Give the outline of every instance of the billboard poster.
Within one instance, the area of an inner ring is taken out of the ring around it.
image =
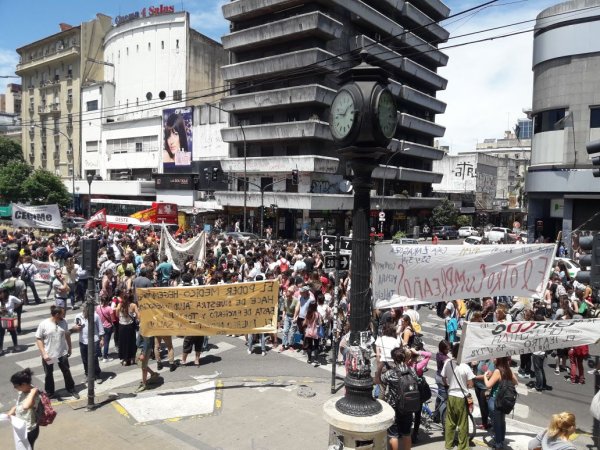
[[[192,127],[193,129],[193,107],[186,107],[182,108],[173,108],[163,110],[163,172],[176,172],[182,170],[190,170],[192,162],[193,146]]]

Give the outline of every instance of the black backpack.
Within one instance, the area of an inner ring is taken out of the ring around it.
[[[505,414],[508,414],[512,412],[514,408],[517,401],[518,394],[515,386],[511,380],[501,380],[496,394],[495,409]]]
[[[398,369],[398,382],[396,387],[397,391],[396,407],[396,411],[400,413],[411,413],[419,411],[421,408],[421,395],[419,389],[418,380],[415,374],[410,369],[404,370]]]
[[[24,265],[23,266],[23,270],[21,274],[21,280],[25,282],[25,283],[29,283],[31,280],[31,274],[30,269],[31,271],[32,264],[30,264],[26,269]]]

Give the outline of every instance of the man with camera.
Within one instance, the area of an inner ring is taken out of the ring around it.
[[[61,269],[55,269],[54,274],[55,278],[52,284],[55,294],[55,305],[66,310],[67,302],[70,290],[67,280],[63,273]]]

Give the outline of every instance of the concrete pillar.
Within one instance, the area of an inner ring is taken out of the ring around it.
[[[572,237],[571,237],[573,217],[573,199],[565,198],[564,199],[563,217],[562,228],[562,240],[564,243],[569,256],[571,259],[573,254],[572,243]]]
[[[332,398],[324,404],[323,408],[324,418],[330,426],[330,434],[338,437],[337,446],[333,443],[328,449],[335,450],[343,448],[345,450],[387,450],[387,429],[393,424],[395,417],[394,410],[386,403],[380,400],[376,400],[382,405],[382,410],[377,414],[370,416],[351,416],[343,414],[336,409],[336,403],[340,398]],[[343,447],[338,445],[343,442]]]

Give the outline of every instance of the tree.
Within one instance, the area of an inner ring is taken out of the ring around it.
[[[456,219],[458,215],[458,211],[452,202],[447,199],[443,199],[441,203],[432,210],[432,221],[434,226],[448,225],[452,225],[456,223]]]
[[[72,198],[62,181],[61,178],[44,169],[37,169],[24,181],[23,187],[28,196],[29,200],[32,205],[52,204],[57,204],[63,208],[71,204]]]
[[[12,161],[24,162],[22,148],[21,144],[17,141],[1,136],[0,137],[0,167],[3,167],[7,164]]]
[[[459,215],[456,220],[456,223],[457,227],[471,226],[471,217],[467,215]]]
[[[1,166],[0,167],[0,195],[2,198],[1,203],[6,204],[13,202],[25,202],[29,199],[29,195],[25,187],[25,181],[29,178],[32,168],[23,162],[13,161]]]

